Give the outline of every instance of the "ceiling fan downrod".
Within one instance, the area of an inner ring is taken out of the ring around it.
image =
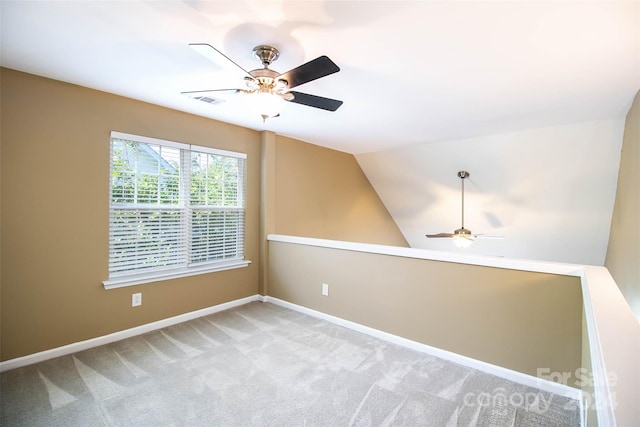
[[[464,225],[464,179],[470,176],[470,174],[466,171],[459,171],[458,173],[458,177],[461,178],[461,203],[461,230],[465,230]]]

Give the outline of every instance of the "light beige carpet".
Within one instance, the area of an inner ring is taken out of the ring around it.
[[[118,342],[3,373],[0,378],[1,408],[0,425],[5,426],[373,426],[393,425],[416,426],[579,426],[579,413],[576,401],[524,386],[434,357],[400,347],[273,304],[257,302]]]

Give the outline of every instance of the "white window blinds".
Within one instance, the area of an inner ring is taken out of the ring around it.
[[[246,155],[237,153],[113,132],[111,136],[111,170],[109,229],[109,280],[105,282],[105,287],[117,287],[249,264],[244,259],[244,244]]]

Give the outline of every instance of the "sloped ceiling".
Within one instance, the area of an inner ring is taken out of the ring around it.
[[[545,162],[533,167],[530,156],[516,152],[500,160],[519,167],[497,168],[493,135],[515,134],[514,144],[526,152],[537,144],[526,132],[578,123],[597,122],[603,139],[590,144],[607,153],[606,168],[616,175],[615,150],[619,150],[619,125],[640,86],[640,2],[636,1],[470,1],[179,1],[0,1],[1,37],[0,65],[260,130],[267,130],[315,144],[355,154],[412,246],[422,247],[425,243],[418,233],[454,230],[458,222],[438,222],[444,215],[457,219],[457,171],[467,167],[487,198],[494,223],[506,224],[514,200],[543,199],[535,202],[555,209],[531,212],[508,230],[521,246],[536,247],[533,251],[504,246],[485,253],[566,261],[553,250],[570,216],[580,225],[579,233],[594,229],[595,222],[610,218],[615,187],[595,188],[597,212],[574,205],[552,204],[544,194]],[[238,86],[229,74],[188,47],[194,41],[212,44],[247,70],[260,67],[251,50],[258,44],[272,44],[282,52],[271,68],[282,72],[325,54],[341,67],[341,72],[303,85],[296,90],[345,101],[343,107],[333,113],[290,103],[280,117],[263,122],[236,99],[215,106],[183,97],[181,91]],[[579,186],[590,172],[603,168],[596,155],[564,165],[564,179],[555,182],[560,193]],[[592,246],[593,254],[578,257],[581,262],[598,263],[606,237],[600,233],[598,242],[581,242]],[[556,240],[536,240],[514,231],[542,224],[544,233]],[[563,131],[550,131],[554,146],[543,149],[547,159],[555,159],[554,150],[563,143]],[[582,128],[571,130],[568,145],[578,151]],[[427,204],[445,201],[443,188],[454,197],[447,208]],[[473,231],[493,232],[491,225],[480,223]],[[531,184],[507,188],[505,184],[524,180]],[[397,201],[393,193],[404,193],[404,198]]]
[[[410,146],[388,151],[356,155],[358,160],[411,247],[443,251],[580,264],[603,265],[606,253],[616,188],[624,123],[624,119],[609,119],[452,141]],[[460,169],[471,173],[465,180],[464,226],[473,232],[504,239],[478,238],[470,247],[463,249],[456,248],[450,239],[427,239],[424,234],[451,233],[462,225],[461,179],[456,175]]]

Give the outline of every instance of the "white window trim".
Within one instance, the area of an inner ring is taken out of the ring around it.
[[[169,267],[165,270],[156,270],[152,272],[132,273],[124,273],[112,275],[109,279],[102,282],[105,289],[114,289],[131,286],[198,275],[221,271],[248,267],[251,261],[246,259],[230,259],[223,262],[217,262],[209,264],[201,264],[197,266],[190,266],[178,268],[174,267]],[[199,146],[172,141],[114,131],[111,131],[110,138],[130,140],[151,144],[168,146],[191,151],[194,147],[200,152],[244,159],[248,158],[246,154],[207,147]]]
[[[248,267],[251,262],[250,260],[231,260],[226,262],[213,265],[206,265],[195,268],[185,268],[177,269],[173,268],[166,272],[158,271],[151,273],[127,274],[120,278],[115,278],[108,280],[102,282],[105,289],[113,289],[161,281],[174,279],[209,273],[239,268]]]
[[[205,152],[230,157],[246,159],[247,157],[246,153],[233,152],[209,147],[199,146],[184,143],[161,139],[114,131],[111,131],[110,138],[130,140],[141,142],[154,145],[162,145],[182,149],[190,150],[195,146],[199,152]]]

